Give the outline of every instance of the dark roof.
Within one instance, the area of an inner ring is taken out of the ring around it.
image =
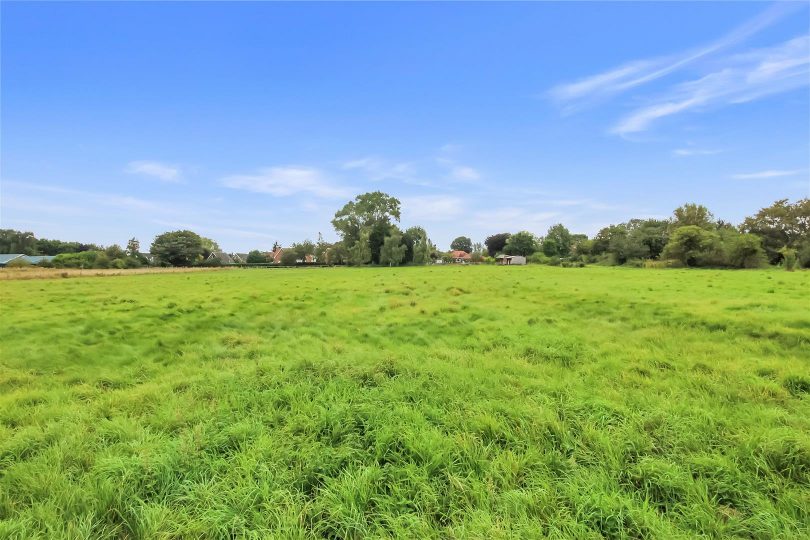
[[[215,258],[219,259],[222,263],[226,264],[230,264],[234,262],[230,255],[226,253],[221,251],[212,252],[208,259]]]

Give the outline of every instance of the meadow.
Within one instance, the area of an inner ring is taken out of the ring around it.
[[[810,272],[527,267],[438,267],[277,269],[0,281],[0,538],[26,539],[201,538],[808,538],[810,523]]]

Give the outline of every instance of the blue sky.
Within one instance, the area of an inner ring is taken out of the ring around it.
[[[719,218],[735,222],[778,199],[810,196],[810,11],[806,3],[407,3],[229,3],[2,3],[0,225],[66,240],[122,244],[135,235],[145,246],[160,232],[186,227],[217,240],[227,251],[240,251],[335,234],[329,222],[335,211],[359,192],[381,190],[397,196],[403,203],[402,227],[421,224],[441,248],[461,234],[480,241],[492,232],[526,230],[541,234],[557,221],[586,234],[633,217],[665,217],[684,201],[705,203]]]

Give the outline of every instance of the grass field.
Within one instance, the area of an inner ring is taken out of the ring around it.
[[[258,270],[1,282],[0,373],[0,538],[698,538],[807,538],[810,534],[810,272],[669,270],[484,266],[464,267]]]

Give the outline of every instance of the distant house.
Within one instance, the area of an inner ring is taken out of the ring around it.
[[[54,256],[35,256],[20,254],[0,254],[0,267],[5,267],[9,263],[13,261],[25,261],[33,265],[45,261],[50,261],[54,259]]]
[[[527,262],[526,257],[517,255],[497,255],[496,259],[500,265],[525,265]]]
[[[284,252],[287,251],[294,251],[293,247],[277,247],[274,251],[266,254],[268,261],[271,261],[276,264],[281,264],[281,260]],[[305,259],[296,258],[296,263],[312,263],[317,261],[312,255],[306,255]]]
[[[450,256],[454,263],[459,264],[468,264],[471,260],[471,254],[461,250],[454,250],[450,252]]]
[[[246,253],[233,253],[235,254],[231,254],[233,261],[238,264],[246,264],[248,261],[248,254]]]
[[[227,253],[221,251],[217,251],[211,253],[205,261],[212,262],[217,260],[223,265],[234,264],[233,258]]]

